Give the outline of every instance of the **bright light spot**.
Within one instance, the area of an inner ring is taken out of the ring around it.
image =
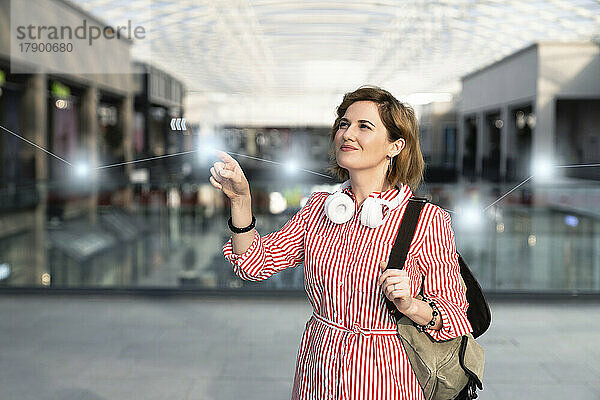
[[[553,166],[550,160],[546,158],[540,158],[533,161],[532,168],[533,174],[535,180],[540,181],[549,181],[552,177],[552,170]]]
[[[287,202],[284,196],[279,192],[272,192],[269,196],[269,211],[273,214],[279,214],[283,212],[287,207]]]
[[[572,227],[576,227],[577,226],[579,221],[577,217],[576,216],[568,215],[566,215],[564,220],[565,224]]]
[[[51,277],[50,274],[46,273],[43,273],[41,277],[41,281],[42,285],[47,286],[49,286],[51,281]]]
[[[528,245],[531,247],[535,246],[537,241],[535,235],[529,235],[528,240]]]
[[[524,128],[526,124],[526,120],[525,115],[523,111],[517,111],[516,114],[515,119],[516,125],[518,129],[522,129]]]
[[[529,114],[526,118],[526,122],[528,126],[532,129],[534,129],[536,124],[536,119],[535,115],[531,114]]]
[[[286,171],[290,174],[293,174],[298,171],[298,167],[297,167],[295,162],[293,161],[289,161],[285,166]]]
[[[140,184],[147,183],[149,178],[149,172],[147,168],[138,168],[140,169],[135,169],[131,171],[130,178],[131,183],[135,183]]]
[[[496,229],[498,233],[500,233],[504,232],[504,228],[505,228],[503,223],[499,223],[496,225]]]
[[[216,151],[216,149],[212,144],[206,143],[199,146],[198,151],[200,157],[205,157],[212,156]]]
[[[90,168],[88,164],[84,162],[80,162],[75,165],[75,173],[78,178],[84,178],[89,176],[90,172]]]
[[[4,280],[10,276],[11,270],[10,265],[7,263],[4,263],[0,264],[0,280]]]
[[[209,159],[216,157],[216,150],[226,151],[225,147],[219,137],[213,134],[203,136],[203,135],[198,136],[198,142],[197,147],[198,153],[198,157],[201,161]]]
[[[458,222],[464,230],[476,230],[480,228],[483,223],[484,215],[481,209],[475,204],[467,204],[457,208],[457,212]]]
[[[181,197],[178,189],[174,188],[170,188],[167,194],[167,207],[176,209],[180,208],[181,202]]]
[[[60,100],[56,100],[55,104],[56,108],[60,109],[64,109],[68,108],[68,103],[66,100],[58,99]]]

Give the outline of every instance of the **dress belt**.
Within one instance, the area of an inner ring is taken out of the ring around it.
[[[376,334],[377,335],[397,335],[397,329],[373,329],[363,328],[359,326],[355,323],[351,328],[348,328],[313,312],[312,316],[318,321],[329,327],[347,332],[348,333],[362,334],[367,336]]]

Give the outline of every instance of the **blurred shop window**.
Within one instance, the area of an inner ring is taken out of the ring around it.
[[[456,164],[456,139],[457,129],[455,125],[447,125],[443,127],[444,137],[444,154],[443,158],[445,166],[454,168]]]
[[[50,81],[49,85],[51,94],[48,98],[48,142],[50,146],[50,151],[67,160],[76,160],[87,159],[89,151],[85,148],[87,138],[84,134],[81,115],[83,88],[68,85],[58,81]],[[50,183],[48,194],[48,202],[47,213],[50,218],[62,219],[66,202],[76,196],[88,194],[91,187],[78,180],[73,180],[71,175],[72,169],[63,163],[48,162]]]
[[[535,117],[530,106],[524,106],[512,110],[510,119],[508,123],[512,124],[511,131],[515,132],[514,136],[509,136],[509,144],[507,148],[507,179],[514,181],[520,181],[530,176],[532,155],[532,136],[535,125]]]
[[[484,142],[488,150],[484,152],[482,162],[483,176],[489,180],[497,183],[500,179],[500,140],[502,129],[504,126],[504,121],[501,119],[499,111],[498,113],[489,114],[486,118],[486,129],[487,137]]]
[[[465,136],[463,162],[463,176],[473,178],[475,175],[476,155],[477,143],[477,120],[475,116],[470,116],[465,119]]]
[[[35,207],[39,202],[39,195],[35,183],[35,165],[36,149],[24,143],[16,137],[6,132],[0,132],[0,156],[2,160],[0,164],[0,211],[9,211],[19,209],[29,209]],[[26,106],[23,95],[27,78],[20,75],[13,75],[0,70],[0,125],[16,134],[23,134],[27,119]]]
[[[98,120],[101,132],[101,136],[103,139],[103,152],[108,153],[122,152],[123,132],[118,125],[119,119],[119,114],[117,106],[113,104],[103,103],[98,104]]]
[[[106,164],[122,163],[125,159],[124,146],[123,148],[124,137],[120,107],[123,99],[106,95],[103,95],[97,106],[98,136],[98,156],[101,163]],[[100,190],[106,193],[115,191],[127,185],[127,180],[125,174],[125,165],[114,167],[104,171],[108,179],[104,179],[100,184]]]

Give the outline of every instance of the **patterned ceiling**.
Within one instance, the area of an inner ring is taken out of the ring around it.
[[[457,92],[461,77],[537,41],[587,41],[600,39],[600,0],[506,0],[405,0],[318,0],[293,1],[277,0],[130,0],[75,0],[78,5],[111,24],[130,20],[147,27],[152,52],[132,50],[135,57],[150,62],[183,80],[191,97],[203,104],[224,102],[233,99],[257,99],[256,109],[268,108],[269,100],[281,104],[282,99],[304,99],[301,103],[331,101],[346,92],[366,83],[382,85],[398,96],[422,93]],[[290,100],[289,108],[298,102]]]

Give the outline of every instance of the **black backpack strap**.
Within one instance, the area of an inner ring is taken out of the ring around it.
[[[413,196],[409,199],[406,210],[403,215],[401,224],[398,231],[396,239],[392,248],[386,269],[392,268],[399,269],[403,269],[405,264],[408,251],[412,242],[421,211],[428,200],[427,199]],[[384,296],[388,309],[397,321],[404,316],[388,298]]]

